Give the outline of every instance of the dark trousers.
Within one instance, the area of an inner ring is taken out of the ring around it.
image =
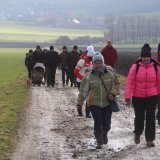
[[[69,77],[66,69],[64,68],[60,69],[62,70],[62,83],[65,84],[65,81],[68,86],[69,78]]]
[[[132,100],[133,105],[135,113],[135,123],[134,121],[135,127],[135,131],[134,131],[136,135],[141,135],[144,129],[144,118],[146,114],[145,134],[146,141],[151,141],[155,140],[155,112],[158,101],[158,96],[151,96],[153,97],[145,98],[141,98],[133,97]]]
[[[86,116],[89,116],[90,112],[90,110],[87,104],[87,101],[85,107]],[[80,88],[81,82],[77,82],[77,86],[79,90]]]
[[[97,106],[90,106],[90,110],[94,120],[94,130],[95,136],[101,134],[103,134],[103,132],[107,132],[109,131],[111,127],[111,123],[112,111],[110,106],[104,107],[105,108],[101,108]]]
[[[69,68],[68,73],[69,71],[69,77],[72,85],[73,83],[76,84],[76,76],[74,74],[74,68]]]
[[[49,85],[54,86],[55,82],[56,66],[55,68],[48,68],[47,66],[46,70],[47,80],[47,85],[49,86],[51,86]]]
[[[31,79],[32,79],[33,69],[33,67],[27,67],[28,71],[28,78]]]

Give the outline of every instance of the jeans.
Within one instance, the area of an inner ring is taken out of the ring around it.
[[[89,107],[91,112],[91,113],[94,120],[94,131],[95,135],[101,134],[102,133],[103,135],[103,132],[107,132],[109,131],[111,127],[111,123],[112,111],[110,106],[107,106],[103,108],[101,108],[97,106],[91,106]]]

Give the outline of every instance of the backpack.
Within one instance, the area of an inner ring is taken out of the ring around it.
[[[156,66],[160,65],[155,59],[151,59],[151,62],[155,63],[153,64],[156,75],[158,71],[158,67]],[[136,61],[135,65],[136,63],[136,75],[138,73],[140,65],[139,62],[143,61],[140,59],[137,61]]]

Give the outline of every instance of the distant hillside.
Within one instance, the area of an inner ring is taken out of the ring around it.
[[[89,28],[97,23],[97,27],[97,28],[101,28],[101,24],[103,19],[106,15],[111,14],[135,14],[152,13],[159,12],[160,0],[103,0],[48,0],[11,0],[1,0],[0,9],[0,20],[6,20],[32,22],[51,25],[57,27],[62,26],[62,22],[67,26],[71,26],[73,19],[77,19],[80,21],[79,28],[84,26]],[[77,27],[76,24],[73,23],[73,27]]]

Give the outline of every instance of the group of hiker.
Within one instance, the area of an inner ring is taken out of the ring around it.
[[[50,47],[50,51],[41,51],[42,59],[38,55],[40,61],[43,63],[46,68],[46,75],[47,85],[53,87],[55,83],[55,78],[56,68],[62,69],[62,86],[68,85],[69,81],[71,82],[71,86],[78,87],[79,93],[77,103],[77,111],[79,116],[83,116],[82,107],[84,102],[86,101],[86,118],[90,118],[92,114],[94,122],[94,134],[96,139],[97,145],[97,149],[101,149],[103,145],[108,143],[108,133],[111,128],[111,124],[112,110],[111,103],[115,100],[116,96],[120,94],[120,82],[117,74],[114,68],[118,57],[116,49],[112,46],[112,42],[108,41],[106,46],[102,50],[101,52],[96,52],[92,45],[87,46],[86,50],[83,54],[78,51],[78,47],[74,46],[72,51],[68,53],[67,47],[63,45],[62,52],[59,54],[55,52],[53,46]],[[126,84],[124,95],[125,100],[127,106],[131,106],[131,102],[132,103],[135,115],[134,126],[134,140],[135,144],[140,144],[140,138],[145,127],[145,136],[148,147],[154,147],[155,133],[155,119],[157,117],[159,126],[160,124],[160,107],[159,103],[160,91],[160,67],[159,63],[160,57],[160,44],[159,44],[157,53],[158,61],[153,58],[151,51],[151,48],[149,44],[145,44],[141,49],[141,53],[140,57],[132,66],[129,72]],[[37,49],[31,54],[35,64],[36,60]],[[158,112],[156,116],[155,115],[157,104],[158,106]],[[29,78],[31,78],[31,74],[29,71]],[[41,61],[43,58],[43,62]]]

